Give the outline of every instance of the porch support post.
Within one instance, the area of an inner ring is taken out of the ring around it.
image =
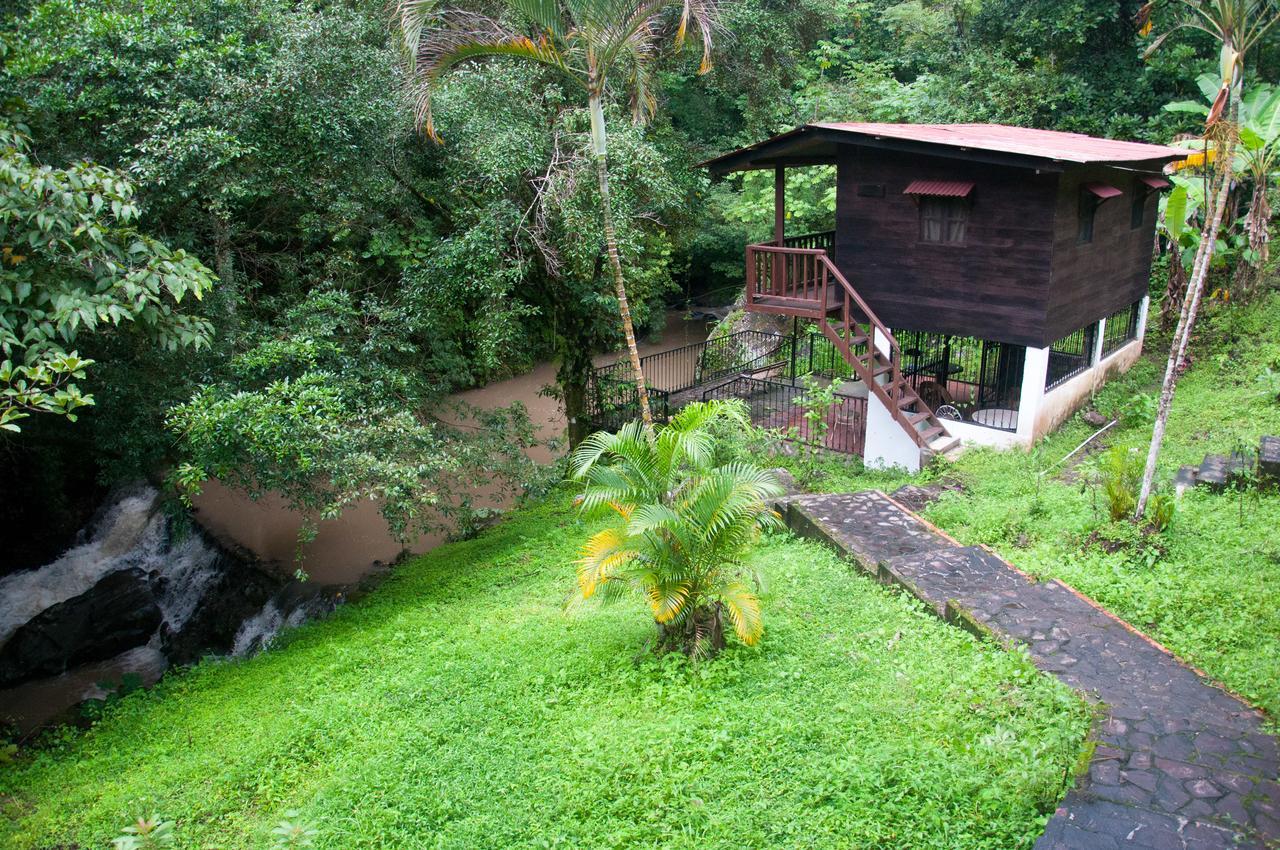
[[[783,245],[785,226],[785,189],[786,185],[785,170],[784,165],[778,164],[775,168],[775,209],[774,242],[779,248]],[[783,279],[784,270],[783,255],[775,253],[773,256],[771,290],[778,294],[786,294],[785,283]]]
[[[783,165],[775,165],[775,210],[774,241],[779,246],[783,245],[785,225],[785,192],[786,184],[785,169]]]

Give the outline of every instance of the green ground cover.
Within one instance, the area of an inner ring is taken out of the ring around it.
[[[987,544],[1028,573],[1064,580],[1168,646],[1180,656],[1279,718],[1280,711],[1280,493],[1249,488],[1217,495],[1194,489],[1181,499],[1172,527],[1160,536],[1139,535],[1127,524],[1109,522],[1104,495],[1087,479],[1088,462],[1055,465],[1096,430],[1076,417],[1028,453],[972,450],[930,475],[958,477],[968,492],[947,495],[924,511],[926,517],[966,544]],[[1180,464],[1199,464],[1206,452],[1228,453],[1241,446],[1256,450],[1261,435],[1280,434],[1280,406],[1265,373],[1280,367],[1280,295],[1250,307],[1219,308],[1204,325],[1194,348],[1195,362],[1178,384],[1157,480],[1169,486]],[[1108,383],[1095,400],[1096,409],[1109,414],[1132,406],[1133,395],[1158,391],[1168,344],[1157,338],[1131,372]],[[843,464],[833,465],[818,488],[832,491],[873,487],[890,490],[910,479],[889,473],[865,473]],[[1103,445],[1131,448],[1144,456],[1150,437],[1150,419],[1131,415],[1101,440]]]
[[[319,847],[692,847],[1029,848],[1078,761],[1089,712],[1065,686],[1036,672],[1025,656],[1000,650],[936,620],[910,599],[857,575],[825,549],[784,536],[770,538],[754,558],[766,578],[764,642],[752,649],[734,643],[719,658],[698,664],[642,651],[652,629],[639,602],[566,614],[575,550],[591,528],[579,523],[561,493],[472,541],[450,545],[408,563],[371,596],[290,634],[281,646],[247,661],[207,663],[124,699],[89,732],[65,732],[0,772],[0,844],[6,847],[103,846],[131,817],[154,813],[177,821],[181,847],[261,847],[286,809],[317,825]]]

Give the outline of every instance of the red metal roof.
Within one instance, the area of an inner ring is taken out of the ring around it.
[[[1139,161],[1159,159],[1186,158],[1186,150],[1167,146],[1098,138],[1080,134],[993,124],[896,124],[874,123],[818,123],[811,126],[862,135],[1001,152],[1081,163]]]
[[[975,187],[975,182],[969,181],[915,180],[904,190],[903,194],[949,197],[967,197]]]
[[[1123,191],[1111,185],[1099,182],[1087,182],[1082,185],[1083,189],[1091,193],[1100,199],[1105,200],[1123,195]]]
[[[1160,190],[1170,186],[1169,181],[1159,177],[1151,176],[1141,176],[1138,180],[1154,190]]]

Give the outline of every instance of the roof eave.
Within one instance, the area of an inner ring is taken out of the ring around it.
[[[811,165],[834,161],[834,157],[820,160],[810,157],[798,157],[789,162],[785,158],[785,149],[802,136],[832,143],[896,150],[924,155],[962,159],[1006,166],[1059,172],[1069,167],[1092,165],[1158,172],[1168,163],[1186,156],[1180,152],[1140,160],[1124,159],[1105,160],[1068,158],[999,151],[927,141],[920,141],[860,132],[820,125],[808,124],[757,143],[699,163],[717,176],[739,171],[769,168],[778,165]]]

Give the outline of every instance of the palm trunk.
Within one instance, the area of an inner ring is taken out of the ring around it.
[[[1206,219],[1179,322],[1172,341],[1141,487],[1134,514],[1135,522],[1142,519],[1151,493],[1160,451],[1179,373],[1194,326],[1214,251],[1214,247],[1227,205],[1232,179],[1238,100],[1233,97],[1229,121],[1230,125],[1224,155],[1217,158],[1221,169],[1220,182],[1212,202],[1211,214]]]
[[[1250,251],[1253,255],[1252,260],[1242,257],[1237,267],[1236,282],[1243,300],[1250,299],[1262,277],[1262,271],[1269,257],[1269,236],[1268,225],[1271,215],[1270,207],[1266,196],[1267,182],[1264,178],[1256,179],[1245,223]]]
[[[595,164],[599,183],[604,229],[608,255],[613,276],[623,330],[634,374],[641,417],[646,427],[651,430],[653,423],[648,394],[634,332],[616,238],[608,180],[607,153],[607,139],[600,93],[593,90],[589,98]]]
[[[1182,307],[1185,303],[1187,280],[1186,270],[1182,260],[1181,246],[1176,242],[1172,242],[1165,295],[1161,305],[1160,316],[1161,332],[1168,332],[1173,328],[1175,316],[1180,316]]]

